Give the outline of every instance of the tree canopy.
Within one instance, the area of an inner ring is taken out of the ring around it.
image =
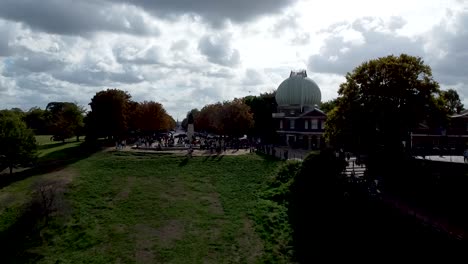
[[[0,171],[9,167],[11,175],[13,168],[19,165],[25,165],[35,159],[36,143],[35,138],[32,132],[21,119],[19,115],[10,111],[5,111],[0,111]]]
[[[90,105],[91,109],[86,120],[87,130],[87,138],[91,139],[99,137],[116,137],[124,135],[127,131],[128,126],[127,125],[128,120],[131,95],[127,92],[116,89],[109,89],[107,90],[98,92],[91,100]]]
[[[172,117],[168,115],[166,111],[161,104],[151,101],[145,101],[137,105],[137,127],[141,132],[145,133],[149,133],[159,131],[167,131],[175,127],[175,122]]]
[[[234,100],[221,103],[210,104],[206,105],[199,111],[197,109],[193,109],[187,113],[187,117],[181,122],[184,128],[187,126],[189,114],[193,116],[195,130],[208,133],[212,133],[220,135],[238,136],[242,136],[248,133],[252,127],[254,122],[250,107],[241,99],[235,98]]]
[[[252,135],[259,138],[262,138],[264,142],[273,142],[276,137],[276,129],[274,120],[272,117],[272,113],[275,113],[277,109],[277,105],[275,97],[276,93],[272,92],[270,93],[264,93],[257,96],[249,96],[244,99],[246,104],[249,106],[252,113],[254,122],[250,133]]]
[[[324,113],[328,113],[332,110],[337,106],[337,99],[334,99],[321,103],[320,108]]]
[[[444,101],[445,108],[446,110],[450,115],[457,114],[464,110],[464,106],[461,101],[459,96],[456,90],[452,89],[448,89],[447,91],[443,91],[441,92],[441,96]]]
[[[175,127],[175,121],[166,111],[161,104],[153,101],[147,101],[140,103],[132,101],[130,93],[117,89],[110,89],[98,92],[91,100],[90,104],[91,109],[86,118],[87,139],[92,140],[101,137],[115,138],[124,137],[131,133],[142,133],[144,134],[162,131],[167,131]]]
[[[75,136],[79,137],[81,133],[84,126],[83,119],[84,110],[75,103],[67,102],[50,102],[46,107],[46,114],[48,117],[49,126],[49,130],[55,138],[65,141],[65,139]]]
[[[357,151],[371,152],[378,146],[388,148],[401,149],[403,140],[408,142],[409,133],[422,123],[433,124],[440,124],[446,122],[447,113],[443,108],[443,103],[441,99],[439,86],[432,76],[431,68],[425,64],[421,58],[403,54],[397,57],[393,55],[372,60],[365,62],[346,75],[346,81],[340,85],[336,106],[328,115],[326,127],[326,135],[329,141],[334,145]]]

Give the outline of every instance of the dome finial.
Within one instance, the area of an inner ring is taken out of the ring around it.
[[[297,70],[293,71],[293,69],[290,74],[290,77],[297,76],[303,77],[303,78],[307,77],[307,73],[305,69],[300,69],[302,70]]]

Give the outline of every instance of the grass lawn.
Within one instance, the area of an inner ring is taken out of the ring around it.
[[[255,155],[184,158],[180,156],[118,152],[101,152],[68,166],[64,169],[39,177],[59,178],[69,183],[59,212],[48,226],[38,231],[35,242],[30,239],[23,244],[30,245],[26,251],[13,253],[22,255],[25,261],[44,263],[260,263],[282,256],[273,256],[265,250],[267,243],[257,231],[259,223],[252,220],[267,212],[259,212],[259,190],[265,188],[267,179],[276,169],[280,162]],[[24,189],[32,183],[19,182],[0,190],[0,197],[14,191],[15,184]],[[5,209],[0,215],[0,221],[5,217]],[[24,181],[34,181],[30,178]]]

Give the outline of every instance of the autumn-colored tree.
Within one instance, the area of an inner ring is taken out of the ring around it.
[[[254,124],[253,117],[249,106],[245,103],[243,99],[235,99],[232,101],[228,101],[221,103],[210,104],[203,107],[200,111],[193,116],[195,120],[194,125],[195,129],[199,131],[221,135],[240,136],[247,134]]]
[[[223,103],[222,110],[220,119],[220,125],[222,125],[220,129],[221,134],[233,136],[242,136],[248,133],[253,126],[254,122],[252,113],[250,111],[250,107],[241,99],[236,98],[232,101]]]
[[[199,115],[195,119],[194,126],[196,130],[209,133],[222,134],[224,130],[221,121],[222,103],[217,103],[215,104],[210,104],[203,107],[200,111]]]
[[[141,132],[146,133],[151,133],[161,131],[166,131],[170,130],[174,128],[175,124],[174,120],[169,116],[161,104],[152,101],[146,102],[138,104],[137,111],[138,113],[137,126]]]

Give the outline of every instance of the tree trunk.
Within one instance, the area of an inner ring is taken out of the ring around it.
[[[76,141],[79,142],[79,137],[81,136],[77,135],[76,137]]]
[[[9,166],[10,175],[12,175],[13,166]]]

